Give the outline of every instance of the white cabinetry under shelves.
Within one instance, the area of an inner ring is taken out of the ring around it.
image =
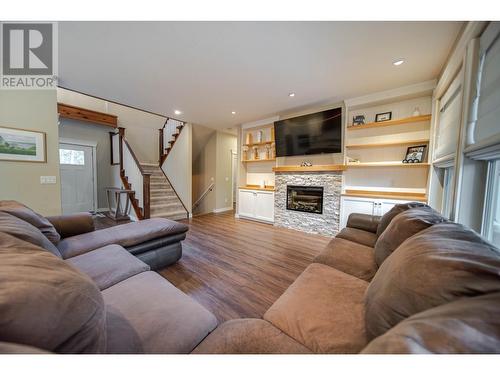
[[[274,222],[274,192],[269,191],[246,189],[239,189],[239,217],[257,220],[272,223]]]
[[[381,216],[388,212],[394,205],[402,203],[411,202],[408,200],[382,199],[372,198],[367,198],[343,196],[341,199],[341,229],[346,227],[348,218],[351,213],[359,213],[378,216]]]

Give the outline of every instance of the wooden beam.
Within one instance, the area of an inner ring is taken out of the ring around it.
[[[330,165],[324,165],[302,166],[287,166],[273,167],[274,172],[311,172],[334,171],[343,171],[347,169],[347,166],[342,164],[334,164]]]
[[[69,105],[62,103],[58,103],[58,112],[60,117],[83,121],[112,127],[113,128],[117,128],[117,116],[109,114],[91,110]]]

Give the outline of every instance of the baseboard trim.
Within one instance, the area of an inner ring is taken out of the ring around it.
[[[215,209],[214,208],[213,213],[220,213],[233,210],[233,207],[226,207],[224,208]]]

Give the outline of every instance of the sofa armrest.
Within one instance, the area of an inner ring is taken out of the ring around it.
[[[86,212],[79,213],[47,217],[47,218],[55,228],[62,238],[70,237],[85,233],[94,231],[95,229],[91,213]]]
[[[372,233],[376,233],[380,220],[381,216],[376,216],[365,214],[353,213],[349,215],[347,223],[347,227],[358,229],[370,232]]]

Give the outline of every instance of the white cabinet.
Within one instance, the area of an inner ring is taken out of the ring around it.
[[[274,222],[274,192],[270,191],[264,191],[245,189],[239,189],[239,217],[244,218],[254,219],[271,223]]]
[[[395,204],[410,202],[406,200],[383,199],[369,198],[355,197],[343,196],[341,199],[341,216],[340,229],[346,227],[348,218],[351,213],[358,213],[381,216],[390,210]]]

